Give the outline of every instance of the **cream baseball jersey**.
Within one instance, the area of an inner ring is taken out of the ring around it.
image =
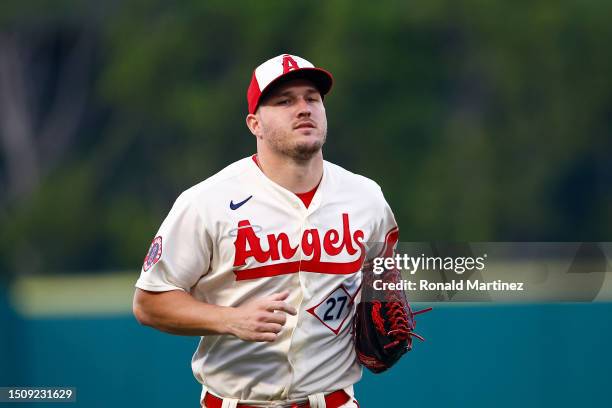
[[[325,161],[321,182],[308,208],[294,193],[278,185],[265,176],[250,156],[230,165],[215,175],[186,191],[178,198],[153,241],[136,286],[147,291],[184,290],[201,301],[222,306],[237,307],[250,300],[286,290],[290,293],[287,301],[299,311],[296,316],[287,315],[287,321],[275,342],[248,342],[230,335],[203,336],[192,360],[193,373],[205,389],[219,396],[239,399],[247,403],[275,400],[300,400],[313,393],[330,392],[349,387],[361,378],[361,369],[356,359],[352,337],[352,320],[361,285],[361,270],[364,259],[376,254],[369,254],[370,242],[385,242],[394,245],[398,236],[394,217],[377,183]]]

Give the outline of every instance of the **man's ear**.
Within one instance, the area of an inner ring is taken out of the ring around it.
[[[248,114],[246,118],[246,124],[249,129],[253,135],[260,139],[261,136],[261,125],[260,120],[257,114]]]

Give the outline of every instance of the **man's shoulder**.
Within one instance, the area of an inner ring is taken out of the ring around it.
[[[252,159],[248,157],[232,163],[213,175],[189,188],[182,193],[180,198],[185,199],[197,199],[204,196],[209,200],[213,197],[218,197],[223,196],[226,191],[229,196],[235,189],[239,188],[237,180],[242,177],[251,170],[250,166]]]
[[[333,179],[334,183],[344,188],[357,191],[362,191],[367,193],[376,194],[376,195],[381,193],[381,188],[378,183],[371,179],[362,175],[350,171],[338,165],[325,160],[325,165],[329,172],[332,179]]]

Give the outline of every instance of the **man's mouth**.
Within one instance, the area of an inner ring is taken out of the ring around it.
[[[312,122],[301,122],[294,126],[294,129],[309,128],[316,128],[316,125]]]

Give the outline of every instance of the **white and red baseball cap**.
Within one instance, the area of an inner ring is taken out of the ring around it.
[[[263,94],[273,86],[289,79],[305,78],[312,81],[323,97],[329,92],[333,83],[333,77],[329,72],[321,68],[318,68],[308,61],[300,57],[287,54],[282,54],[263,63],[254,70],[250,84],[247,91],[248,113],[255,113]]]

